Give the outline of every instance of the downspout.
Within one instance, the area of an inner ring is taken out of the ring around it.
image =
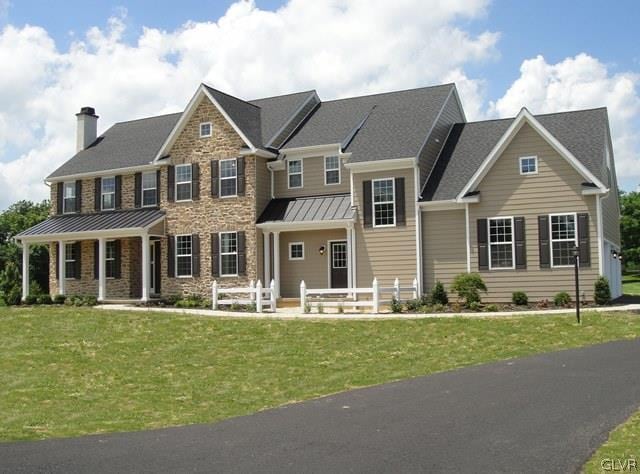
[[[470,237],[469,214],[469,205],[468,201],[465,205],[465,227],[466,249],[466,257],[467,273],[471,273],[471,266],[470,243]]]
[[[415,199],[415,218],[416,240],[416,279],[418,284],[417,287],[417,295],[419,298],[422,294],[422,250],[421,215],[419,203],[420,181],[420,175],[417,163],[414,167],[414,177]]]
[[[598,194],[596,196],[596,205],[597,227],[598,256],[598,272],[599,276],[604,276],[603,261],[603,248],[604,244],[603,235],[602,207],[602,195]]]

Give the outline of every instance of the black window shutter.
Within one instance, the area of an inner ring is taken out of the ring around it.
[[[63,212],[63,207],[64,187],[64,183],[60,181],[57,185],[56,208],[57,206],[56,213],[58,214],[62,214]]]
[[[549,219],[548,215],[539,215],[538,218],[538,225],[539,247],[539,256],[540,268],[550,268],[550,261],[551,251],[550,253]]]
[[[194,162],[191,166],[192,170],[192,199],[197,201],[200,197],[200,183],[199,164]]]
[[[94,279],[99,279],[99,241],[96,240],[94,243]]]
[[[372,219],[372,180],[367,180],[363,182],[363,199],[362,199],[364,227],[367,228],[371,228],[373,224]]]
[[[246,182],[245,173],[245,157],[237,157],[237,196],[245,196],[245,186]]]
[[[395,178],[395,211],[396,215],[395,217],[396,225],[401,226],[406,225],[405,206],[405,180],[403,177]]]
[[[101,179],[102,178],[98,177],[94,179],[94,209],[97,213],[101,211]]]
[[[237,241],[238,263],[238,274],[241,276],[246,276],[246,237],[244,231],[237,231]]]
[[[211,160],[211,196],[216,198],[219,196],[218,167],[218,160]]]
[[[59,281],[60,267],[60,257],[59,259],[60,253],[60,243],[58,242],[54,244],[53,243],[54,248],[56,265],[55,272],[55,279]]]
[[[155,294],[161,294],[161,266],[159,262],[161,262],[161,247],[158,241],[154,245],[155,258],[156,266],[155,264],[156,281]]]
[[[478,266],[479,270],[489,270],[489,259],[488,236],[487,226],[488,224],[487,219],[477,219],[477,233],[478,255]]]
[[[167,235],[167,269],[168,277],[175,277],[175,240],[173,235]]]
[[[115,271],[114,278],[119,279],[121,278],[121,240],[115,240]]]
[[[192,277],[200,277],[200,242],[198,234],[192,234]]]
[[[74,265],[74,275],[73,277],[78,280],[81,279],[81,271],[82,267],[81,266],[82,258],[81,251],[82,247],[81,246],[81,242],[76,242],[74,245],[75,260]]]
[[[219,243],[218,238],[219,238],[217,233],[211,233],[211,262],[212,276],[217,277],[220,275],[219,268]]]
[[[160,204],[160,190],[161,176],[161,172],[159,168],[156,172],[156,205],[159,206]],[[159,279],[158,282],[159,284]]]
[[[134,200],[134,204],[135,208],[142,208],[142,173],[138,172],[134,174],[135,179]]]
[[[525,217],[514,217],[514,230],[515,258],[515,265],[516,269],[526,269],[526,247],[525,224]]]
[[[75,184],[76,192],[76,212],[81,212],[82,206],[82,181],[80,180],[76,180]]]
[[[121,200],[122,186],[122,177],[121,175],[117,175],[116,177],[115,175],[115,209],[121,209],[121,205],[122,199]]]
[[[175,202],[175,167],[171,164],[167,169],[167,198],[169,202]]]
[[[577,216],[578,221],[577,230],[578,228],[579,256],[579,267],[591,267],[590,254],[589,220],[589,215],[586,213],[579,213]]]

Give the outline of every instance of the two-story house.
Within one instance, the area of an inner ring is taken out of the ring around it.
[[[621,295],[619,218],[618,193],[607,113],[605,108],[534,116],[524,109],[513,119],[467,122],[454,84],[322,102],[314,90],[246,101],[201,84],[183,112],[118,123],[98,136],[95,110],[85,106],[77,116],[77,154],[46,178],[51,187],[51,218],[16,236],[24,247],[27,270],[29,245],[47,243],[50,248],[50,287],[53,294],[92,294],[105,301],[197,293],[207,297],[214,279],[223,287],[247,286],[250,280],[274,281],[280,297],[297,297],[301,279],[310,287],[331,288],[369,287],[374,277],[387,287],[396,277],[407,284],[416,278],[421,291],[429,290],[438,279],[448,285],[458,272],[480,272],[490,290],[486,300],[508,301],[513,291],[525,290],[533,301],[573,288],[572,251],[578,245],[585,297],[592,298],[594,280],[601,274],[610,279],[613,296]],[[28,270],[22,280],[28,293]]]

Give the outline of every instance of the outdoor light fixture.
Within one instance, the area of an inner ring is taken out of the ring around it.
[[[618,257],[621,262],[622,260],[622,254],[619,254]]]
[[[326,249],[324,245],[320,247],[319,250],[320,255],[323,256],[325,252]]]
[[[617,252],[615,251],[617,250],[612,250],[612,255],[615,260],[618,256]]]
[[[576,315],[577,321],[580,325],[581,320],[580,319],[580,302],[579,279],[579,250],[580,250],[579,246],[575,246],[572,250],[572,254],[574,258],[575,280],[576,309]]]

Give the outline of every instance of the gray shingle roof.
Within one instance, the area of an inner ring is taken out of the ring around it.
[[[492,149],[513,122],[514,118],[503,119],[459,124],[454,125],[431,175],[425,186],[422,195],[422,201],[452,200],[459,194]],[[605,143],[605,133],[607,125],[607,113],[605,108],[556,113],[535,116],[537,120],[601,181],[606,182],[603,154]]]
[[[259,148],[263,148],[263,140],[261,124],[261,112],[260,107],[227,94],[205,85],[207,90],[218,102],[231,119],[240,129],[246,136],[254,147]]]
[[[52,217],[20,233],[16,237],[55,235],[59,234],[108,230],[145,228],[164,217],[164,212],[158,209],[141,209],[137,210],[132,210],[85,214],[60,215]]]
[[[417,156],[422,145],[437,116],[455,85],[452,84],[436,86],[322,102],[305,124],[285,143],[284,148],[293,148],[323,144],[342,143],[357,126],[366,118],[365,122],[350,142],[345,151],[352,153],[350,162],[358,162]]]
[[[104,132],[92,145],[78,153],[48,176],[48,178],[53,178],[83,173],[90,173],[122,168],[146,165],[153,161],[157,153],[180,117],[180,113],[165,115],[130,121],[117,123]]]
[[[302,222],[317,221],[340,220],[350,220],[354,218],[355,212],[351,207],[350,194],[281,199],[272,199],[259,218],[257,223],[276,222]]]

